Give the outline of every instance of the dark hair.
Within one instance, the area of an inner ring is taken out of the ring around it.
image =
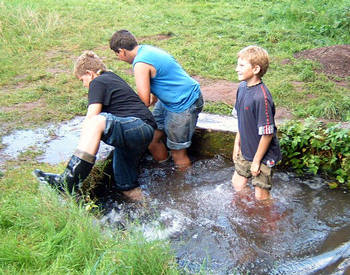
[[[120,49],[133,50],[138,44],[136,40],[136,39],[132,33],[126,30],[119,30],[114,33],[110,39],[109,43],[110,47],[114,52],[118,52],[119,50]]]

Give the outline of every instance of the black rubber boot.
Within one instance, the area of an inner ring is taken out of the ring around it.
[[[78,191],[82,182],[84,181],[89,174],[94,164],[86,161],[74,155],[73,155],[67,165],[66,169],[62,174],[58,174],[46,173],[38,169],[35,170],[34,173],[38,180],[41,182],[47,183],[52,186],[57,188],[61,191],[64,191],[65,185],[66,184],[68,192],[72,194],[73,190]]]

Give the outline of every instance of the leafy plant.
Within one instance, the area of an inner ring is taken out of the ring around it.
[[[314,174],[323,173],[330,177],[335,178],[338,183],[350,186],[350,130],[341,128],[339,124],[328,126],[319,121],[317,121],[313,118],[307,118],[304,122],[296,121],[291,121],[280,127],[281,136],[280,143],[284,160],[283,165],[293,169],[299,174],[307,172]]]

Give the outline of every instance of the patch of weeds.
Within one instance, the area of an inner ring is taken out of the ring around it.
[[[22,162],[24,161],[27,162],[31,162],[35,161],[36,157],[37,157],[43,154],[44,151],[43,150],[38,148],[34,146],[32,146],[27,149],[27,150],[22,152],[18,155],[17,159]]]
[[[291,94],[292,92],[294,98],[299,96],[296,93],[294,86],[289,82],[283,82],[274,89],[273,90],[273,96],[275,101],[284,104],[288,102],[289,102]]]
[[[37,89],[40,91],[50,93],[58,93],[59,91],[60,90],[56,87],[51,86],[47,85],[44,84],[44,85],[39,86]]]
[[[21,115],[21,113],[17,111],[13,111],[1,112],[0,110],[0,121],[1,123],[5,122],[9,122],[14,121]]]
[[[210,102],[206,102],[203,109],[203,112],[218,114],[230,115],[232,111],[233,106],[230,105],[225,103]]]
[[[37,74],[35,75],[28,75],[26,78],[27,81],[29,82],[33,82],[45,79],[45,78],[49,78],[50,77],[46,74]]]
[[[305,108],[305,114],[312,115],[319,118],[332,119],[346,121],[350,115],[350,97],[343,97],[339,95],[330,96],[331,95],[326,95],[310,100],[310,104]]]
[[[15,93],[12,93],[0,94],[0,101],[2,105],[9,106],[16,105],[16,104],[32,102],[37,101],[41,96],[40,92],[39,94],[35,89],[29,88],[25,88],[27,89],[22,89],[18,90],[17,89]]]
[[[315,72],[318,67],[319,69],[319,67],[316,62],[308,60],[303,60],[300,62],[295,62],[294,66],[293,67],[293,71],[297,73],[299,81],[310,82],[314,81],[316,78],[316,74]]]

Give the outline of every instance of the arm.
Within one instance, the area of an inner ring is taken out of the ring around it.
[[[87,113],[82,124],[83,129],[85,125],[86,123],[87,125],[87,121],[92,117],[99,114],[102,110],[102,104],[98,103],[93,103],[95,104],[90,104],[88,108]]]
[[[102,104],[100,103],[94,103],[89,105],[87,113],[85,119],[89,118],[95,115],[98,115],[102,110]]]
[[[148,107],[153,103],[151,99],[150,80],[152,76],[152,69],[156,70],[155,69],[154,67],[148,64],[140,62],[139,62],[135,64],[134,69],[134,73],[136,85],[136,87],[138,95],[143,102]]]
[[[240,148],[240,135],[239,131],[238,131],[235,138],[233,152],[233,156],[232,154],[233,161],[237,160],[239,153],[241,149]]]
[[[268,134],[270,135],[262,135],[259,143],[257,151],[255,154],[251,167],[251,171],[253,176],[255,176],[259,175],[260,171],[260,167],[261,161],[266,153],[268,149],[270,144],[273,137],[273,134]]]

